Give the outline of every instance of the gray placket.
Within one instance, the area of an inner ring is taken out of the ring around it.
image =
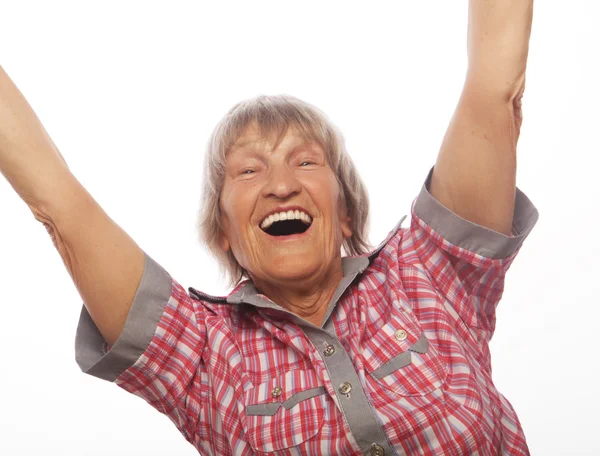
[[[371,404],[368,399],[362,385],[354,368],[351,358],[337,338],[325,331],[315,327],[304,326],[303,331],[318,349],[326,366],[329,377],[335,389],[335,393],[341,410],[350,428],[351,432],[364,454],[376,456],[392,455],[397,454],[389,442]]]
[[[336,290],[329,304],[324,320],[323,329],[299,319],[298,323],[302,328],[304,333],[313,343],[317,348],[326,367],[342,412],[356,441],[365,455],[380,456],[398,454],[390,444],[359,379],[351,359],[344,347],[336,337],[333,320],[329,318],[337,302],[356,276],[367,268],[370,262],[367,257],[357,257],[353,258],[345,258],[343,262],[344,276]]]

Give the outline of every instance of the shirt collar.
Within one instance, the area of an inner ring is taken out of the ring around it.
[[[213,303],[234,304],[248,303],[259,307],[280,308],[265,296],[259,293],[251,280],[245,280],[236,286],[227,297],[221,297],[213,296],[200,292],[192,287],[187,288],[190,294],[200,300],[205,300]],[[358,275],[365,271],[370,264],[378,255],[396,233],[401,229],[401,225],[408,215],[404,215],[395,227],[379,245],[374,250],[367,254],[358,256],[342,257],[342,263],[343,277],[336,295],[340,295],[354,279]],[[339,297],[334,296],[335,302]]]

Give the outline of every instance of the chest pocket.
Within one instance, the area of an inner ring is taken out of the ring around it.
[[[259,384],[245,392],[245,411],[243,421],[245,430],[249,443],[256,452],[271,452],[293,447],[298,447],[307,443],[318,434],[323,425],[327,408],[328,396],[324,387],[319,384],[316,374],[313,370],[304,370],[296,369]]]
[[[424,396],[443,386],[448,374],[448,367],[443,361],[433,345],[422,330],[416,325],[407,326],[394,319],[378,330],[375,335],[365,343],[365,349],[363,353],[365,368],[372,380],[392,393],[403,396]]]

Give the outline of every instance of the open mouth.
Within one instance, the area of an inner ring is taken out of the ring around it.
[[[312,223],[312,219],[306,212],[296,210],[294,211],[289,211],[272,214],[264,219],[260,225],[261,229],[266,233],[272,236],[286,236],[305,233]]]

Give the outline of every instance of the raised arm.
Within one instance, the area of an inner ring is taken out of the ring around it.
[[[516,188],[516,150],[522,120],[521,101],[525,85],[526,68],[533,13],[533,0],[469,0],[468,52],[468,70],[462,94],[445,136],[435,165],[430,187],[432,196],[453,212],[465,219],[504,234],[510,236],[515,204]]]
[[[144,270],[144,253],[130,237],[110,218],[72,174],[63,158],[25,98],[0,65],[0,171],[28,206],[37,220],[44,224],[73,280],[91,317],[106,341],[111,345],[117,340],[123,328]]]

